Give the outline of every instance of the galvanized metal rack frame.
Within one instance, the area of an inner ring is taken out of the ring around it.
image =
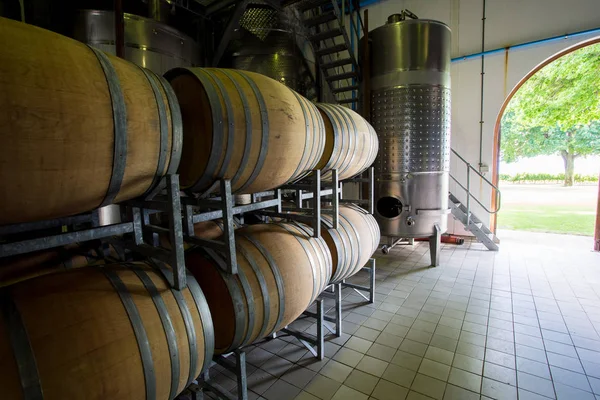
[[[244,349],[237,349],[232,352],[227,354],[214,357],[211,367],[217,364],[223,367],[236,375],[237,383],[237,398],[228,391],[217,383],[211,381],[209,371],[210,367],[201,375],[202,381],[192,390],[200,394],[194,398],[200,400],[204,400],[203,392],[207,391],[215,394],[221,398],[229,400],[248,400],[247,389],[246,355]],[[235,358],[235,362],[230,359],[231,355]]]
[[[222,180],[218,182],[219,188],[219,196],[207,198],[181,197],[183,208],[183,229],[182,236],[186,242],[202,246],[206,254],[226,273],[233,275],[238,273],[234,227],[234,218],[248,212],[254,212],[274,208],[274,213],[281,213],[281,193],[280,189],[252,194],[252,203],[245,205],[234,205],[230,180]],[[199,384],[197,390],[199,394],[198,398],[203,398],[202,391],[208,391],[214,393],[221,398],[247,400],[247,380],[245,352],[241,347],[226,355],[218,355],[213,357],[213,362],[222,366],[235,374],[237,378],[237,397],[232,396],[226,389],[211,381],[208,368],[202,375],[203,380]],[[222,240],[213,240],[200,238],[194,235],[194,224],[222,218],[224,234]],[[235,363],[229,359],[230,355],[235,355]],[[265,197],[273,197],[265,201]]]
[[[368,265],[364,266],[363,270],[368,270],[370,275],[369,286],[343,282],[327,286],[315,302],[316,311],[306,310],[302,315],[306,317],[311,317],[316,319],[317,332],[316,336],[302,332],[286,327],[283,332],[295,337],[317,358],[322,360],[324,356],[325,336],[325,328],[337,337],[343,334],[342,309],[342,289],[348,287],[353,289],[371,304],[375,302],[375,288],[376,266],[375,259],[371,258]],[[287,185],[282,188],[295,191],[296,207],[290,210],[298,211],[302,210],[313,211],[313,217],[320,212],[320,201],[315,201],[313,209],[307,209],[303,207],[303,200],[313,199],[318,191],[320,197],[331,196],[333,217],[333,227],[337,229],[339,222],[339,203],[346,203],[360,204],[368,207],[369,213],[374,214],[374,168],[370,167],[365,178],[354,178],[339,182],[338,177],[338,170],[333,170],[331,188],[322,188],[320,184],[320,177],[318,173],[314,175],[312,188],[305,184]],[[358,199],[342,199],[343,183],[353,183],[368,183],[368,194]],[[329,315],[324,308],[324,302],[325,298],[334,299],[333,315]],[[291,214],[283,214],[278,216],[286,218]],[[368,298],[361,292],[365,290],[368,294]]]
[[[175,272],[172,284],[175,289],[180,290],[186,286],[186,278],[183,254],[183,241],[181,233],[181,211],[178,175],[174,174],[165,176],[157,187],[146,199],[122,203],[131,208],[132,220],[111,225],[99,226],[97,209],[90,213],[65,218],[0,227],[0,236],[6,236],[7,242],[0,245],[0,258],[28,253],[81,242],[99,239],[109,240],[112,236],[122,236],[128,234],[133,234],[133,241],[124,241],[125,245],[132,250],[152,258],[167,262],[174,268]],[[69,225],[73,231],[51,235],[42,235],[36,238],[10,241],[10,235],[18,233],[30,233],[35,236],[41,230],[49,228],[55,228]],[[154,226],[149,223],[149,217],[153,210],[159,210],[167,213],[169,220],[170,229]],[[169,232],[173,248],[171,251],[156,247],[157,238],[154,233]],[[82,229],[75,229],[75,224],[87,223],[92,226]],[[166,195],[159,195],[158,191],[166,187]],[[146,243],[150,239],[152,245]]]
[[[351,288],[358,294],[371,304],[373,304],[375,300],[376,261],[374,258],[370,258],[368,265],[363,266],[362,270],[367,270],[369,273],[369,286],[364,286],[346,282],[346,280],[342,281],[341,286],[342,289],[346,287]],[[374,213],[374,167],[370,167],[367,172],[367,178],[354,178],[344,181],[344,183],[348,182],[365,183],[369,186],[365,197],[364,189],[359,191],[361,199],[351,200],[342,200],[345,202],[365,205],[368,207],[367,210],[372,216]],[[368,293],[369,298],[363,294],[363,291]]]
[[[339,185],[338,172],[335,168],[332,172],[331,182],[324,183],[321,179],[321,170],[314,170],[308,178],[296,183],[282,186],[280,190],[294,195],[294,203],[297,207],[281,209],[277,212],[262,211],[261,214],[271,217],[282,218],[302,222],[313,226],[313,237],[321,237],[322,213],[331,213],[334,228],[337,228],[339,219],[339,194],[341,190]],[[306,311],[301,315],[317,318],[317,336],[286,327],[280,331],[298,339],[314,356],[320,360],[324,359],[324,351],[325,343],[324,328],[330,328],[326,325],[323,300],[320,296],[315,301],[317,312]],[[331,210],[322,210],[321,201],[329,197],[332,204]],[[304,202],[313,199],[313,208],[304,208]],[[292,213],[284,211],[297,211]]]

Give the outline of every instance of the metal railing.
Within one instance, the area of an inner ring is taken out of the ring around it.
[[[495,214],[499,212],[501,208],[501,192],[499,188],[484,176],[457,152],[453,149],[451,149],[452,153],[466,165],[466,187],[459,182],[451,173],[450,176],[458,186],[460,186],[467,194],[466,206],[467,210],[466,215],[467,213],[467,227],[469,227],[471,218],[470,206],[471,198],[481,206],[484,210],[490,214]],[[476,197],[472,194],[470,189],[471,177],[471,171],[474,172],[495,191],[496,201],[496,206],[495,210],[491,210],[486,206]]]

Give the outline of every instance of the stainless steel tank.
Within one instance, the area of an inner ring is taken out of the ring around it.
[[[193,39],[173,28],[157,21],[131,14],[124,14],[125,41],[124,58],[161,75],[173,68],[200,65],[200,48]],[[91,45],[110,54],[115,54],[115,40],[114,15],[112,11],[89,10],[79,10],[76,19],[74,34],[74,38],[80,41]]]
[[[308,93],[310,84],[308,80],[306,79],[303,56],[298,47],[292,33],[283,31],[271,31],[267,38],[263,40],[258,40],[250,35],[246,35],[243,41],[240,41],[239,46],[236,50],[232,52],[232,67],[238,69],[256,72],[270,77],[282,83],[302,94]]]
[[[309,98],[316,97],[316,91],[314,79],[316,69],[314,61],[307,59],[309,46],[306,29],[301,23],[298,16],[292,10],[287,8],[281,11],[259,4],[251,4],[246,9],[240,21],[240,28],[231,42],[227,50],[229,63],[223,66],[260,73],[280,82]]]
[[[399,21],[393,15],[386,24],[369,33],[372,40],[371,55],[371,121],[379,137],[379,154],[375,162],[375,183],[376,218],[380,226],[382,235],[401,238],[431,237],[436,234],[435,224],[443,234],[447,229],[451,115],[450,100],[450,49],[451,33],[448,26],[440,22],[422,19]]]

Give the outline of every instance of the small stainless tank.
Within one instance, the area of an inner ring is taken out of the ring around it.
[[[371,55],[371,121],[379,137],[379,154],[375,162],[376,190],[376,218],[380,226],[382,235],[407,238],[418,237],[430,237],[435,234],[434,225],[438,225],[443,233],[447,230],[451,116],[450,99],[450,49],[451,33],[449,27],[441,22],[419,19],[402,21],[392,15],[386,24],[369,33],[372,40]]]
[[[124,55],[125,59],[161,75],[172,68],[200,65],[200,48],[193,39],[173,28],[157,21],[131,14],[124,14],[125,44]],[[76,19],[74,34],[74,38],[80,41],[91,45],[110,54],[115,54],[115,40],[114,15],[113,11],[89,10],[79,10]]]

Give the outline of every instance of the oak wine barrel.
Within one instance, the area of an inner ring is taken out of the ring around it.
[[[29,253],[0,259],[0,287],[11,285],[21,281],[52,273],[63,272],[73,268],[78,268],[86,266],[105,264],[115,262],[121,259],[119,252],[116,247],[111,244],[101,244],[96,241],[93,241]]]
[[[215,333],[215,353],[222,354],[265,337],[281,329],[293,321],[306,310],[327,285],[331,275],[331,256],[323,239],[312,237],[312,228],[299,223],[270,223],[247,226],[236,230],[236,251],[238,266],[238,275],[228,275],[219,266],[225,262],[224,255],[218,254],[209,256],[200,249],[186,252],[186,265],[196,278],[205,294],[212,314]]]
[[[165,75],[172,85],[180,104],[183,122],[184,144],[179,171],[182,187],[192,192],[214,191],[213,184],[220,179],[230,179],[233,192],[240,194],[253,193],[274,188],[304,176],[314,168],[322,155],[325,144],[325,133],[322,119],[314,104],[279,82],[257,73],[231,69],[203,68],[178,68],[170,71]]]
[[[333,217],[328,214],[322,214],[322,236],[327,244],[332,256],[332,277],[329,283],[336,284],[356,274],[367,262],[378,247],[380,239],[380,230],[374,217],[365,210],[353,204],[339,205],[338,229],[333,229]]]
[[[322,179],[331,181],[331,169],[338,169],[338,176],[340,180],[351,178],[362,172],[372,165],[377,155],[378,149],[378,139],[374,129],[364,118],[349,108],[334,104],[318,103],[316,105],[323,119],[326,133],[326,140],[325,149],[316,169],[322,169]]]
[[[165,79],[133,64],[61,35],[23,23],[0,18],[0,94],[0,172],[0,225],[33,221],[68,216],[138,197],[150,192],[167,173],[175,173],[179,163],[181,147],[181,117],[175,95]]]
[[[195,279],[188,274],[188,287],[180,291],[170,289],[164,276],[148,264],[140,262],[131,264],[115,264],[102,267],[86,267],[59,274],[52,274],[25,281],[2,289],[0,296],[0,383],[3,399],[39,399],[52,400],[75,399],[141,399],[172,399],[187,387],[211,363],[214,339],[210,313],[203,294]],[[171,270],[163,265],[164,273],[170,276]]]

